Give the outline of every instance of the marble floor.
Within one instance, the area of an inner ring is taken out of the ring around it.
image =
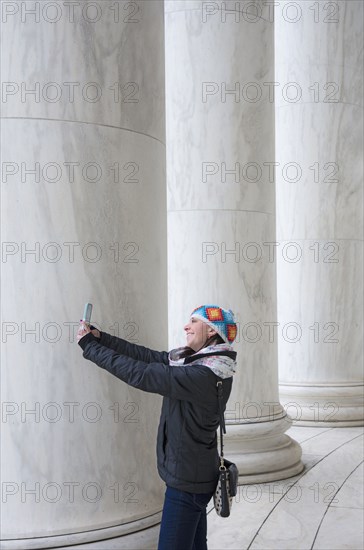
[[[229,518],[221,518],[214,512],[212,499],[208,506],[208,550],[296,550],[300,549],[327,550],[360,550],[364,549],[363,492],[363,427],[345,428],[322,428],[293,426],[286,433],[301,444],[303,451],[302,459],[306,469],[297,476],[284,480],[259,484],[240,486],[238,493],[233,502],[232,513]],[[138,541],[132,541],[130,537],[115,538],[99,542],[66,547],[68,549],[89,550],[93,549],[104,550],[156,550],[159,530],[158,526],[139,533]]]

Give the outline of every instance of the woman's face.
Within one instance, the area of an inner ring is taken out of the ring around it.
[[[198,351],[203,345],[208,338],[217,333],[217,332],[204,322],[197,318],[191,317],[190,321],[183,327],[186,332],[187,345],[193,349],[194,351]]]

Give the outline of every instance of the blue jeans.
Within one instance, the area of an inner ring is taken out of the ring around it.
[[[206,507],[215,492],[195,494],[183,491],[167,486],[166,489],[159,537],[158,550],[207,550],[207,528]]]

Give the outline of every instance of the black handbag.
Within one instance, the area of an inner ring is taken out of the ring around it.
[[[218,515],[222,517],[229,517],[232,505],[232,498],[237,494],[238,478],[239,474],[237,465],[224,458],[223,447],[223,431],[226,435],[225,421],[223,411],[223,392],[222,381],[217,382],[220,419],[220,456],[219,475],[217,485],[213,497],[214,503],[214,507]]]

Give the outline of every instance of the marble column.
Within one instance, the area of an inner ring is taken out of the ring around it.
[[[353,426],[363,424],[363,186],[362,160],[363,142],[363,41],[362,37],[363,3],[355,0],[324,3],[298,2],[296,8],[283,9],[288,3],[281,3],[280,16],[276,17],[276,149],[277,173],[278,341],[279,353],[280,399],[295,422],[303,425],[326,426]]]
[[[164,76],[164,13],[161,1],[135,2],[2,2],[2,330],[2,445],[1,460],[2,504],[1,508],[2,548],[50,548],[135,533],[136,547],[139,532],[160,522],[165,487],[157,473],[155,444],[162,397],[132,388],[83,358],[75,337],[85,301],[94,303],[93,323],[107,332],[156,349],[167,348],[167,307]]]
[[[166,1],[165,6],[166,73],[167,198],[168,210],[168,260],[170,347],[186,344],[183,328],[193,308],[205,303],[216,303],[235,312],[238,323],[238,335],[235,347],[238,353],[238,369],[225,415],[227,420],[226,453],[239,467],[241,484],[274,480],[293,476],[303,469],[300,446],[284,433],[292,423],[278,400],[277,343],[270,338],[276,319],[276,266],[272,259],[275,237],[274,136],[274,106],[270,98],[274,76],[274,36],[270,8],[263,2],[250,2],[249,13],[244,2],[222,2]]]

